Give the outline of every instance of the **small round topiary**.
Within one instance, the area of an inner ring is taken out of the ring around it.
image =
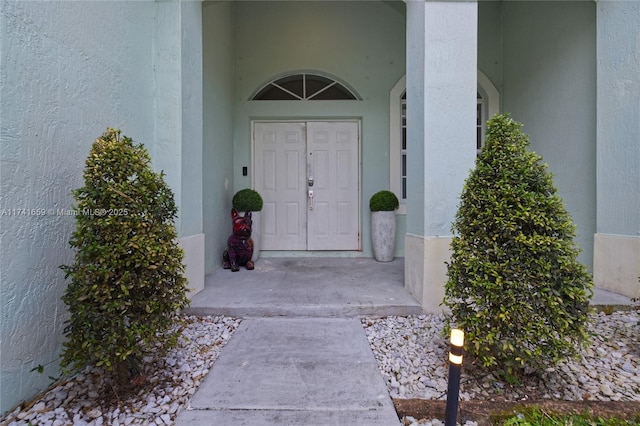
[[[383,190],[374,194],[370,199],[370,209],[372,212],[377,211],[393,211],[399,207],[399,202],[397,196],[392,192],[387,190]]]
[[[263,207],[263,200],[260,194],[256,191],[250,188],[246,188],[239,191],[235,194],[232,200],[232,204],[235,209],[239,211],[247,212],[249,211],[254,212],[261,211]]]

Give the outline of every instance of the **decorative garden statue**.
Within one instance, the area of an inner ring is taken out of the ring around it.
[[[234,272],[238,271],[240,266],[245,266],[247,270],[254,270],[254,264],[252,260],[253,250],[253,241],[251,238],[252,225],[251,212],[246,212],[244,216],[240,216],[237,210],[233,207],[231,214],[233,221],[233,234],[228,238],[227,245],[227,249],[223,254],[223,269],[230,269]]]

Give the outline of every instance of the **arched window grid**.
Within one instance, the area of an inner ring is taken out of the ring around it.
[[[361,99],[353,89],[349,88],[347,84],[339,81],[336,77],[318,72],[295,72],[275,77],[255,91],[250,100],[294,100],[298,101],[321,100],[359,100]]]

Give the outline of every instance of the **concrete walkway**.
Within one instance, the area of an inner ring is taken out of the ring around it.
[[[224,315],[245,318],[191,400],[190,409],[181,412],[176,420],[176,426],[221,425],[273,426],[278,425],[330,425],[397,426],[399,421],[358,316],[414,315],[424,313],[415,299],[403,287],[404,263],[402,258],[389,263],[381,263],[369,258],[260,258],[254,271],[233,272],[219,269],[206,277],[205,289],[195,296],[187,313],[197,315]],[[630,305],[632,301],[619,295],[597,289],[592,304],[611,306]]]
[[[191,400],[190,409],[181,412],[176,421],[177,426],[218,425],[341,425],[394,426],[400,423],[358,317],[365,315],[409,315],[422,313],[421,307],[403,288],[404,263],[402,258],[386,264],[367,258],[260,258],[254,271],[243,270],[235,273],[220,268],[206,277],[205,290],[196,295],[186,313],[198,315],[225,315],[245,318]]]
[[[384,382],[380,374],[359,320],[354,318],[250,318],[244,320],[192,399],[190,409],[179,414],[176,425],[352,425],[389,426],[400,424]]]

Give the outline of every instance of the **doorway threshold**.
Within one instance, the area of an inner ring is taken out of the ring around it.
[[[304,251],[300,250],[296,251],[261,250],[260,250],[259,256],[266,258],[314,258],[312,257],[321,258],[372,258],[373,256],[360,251]]]

